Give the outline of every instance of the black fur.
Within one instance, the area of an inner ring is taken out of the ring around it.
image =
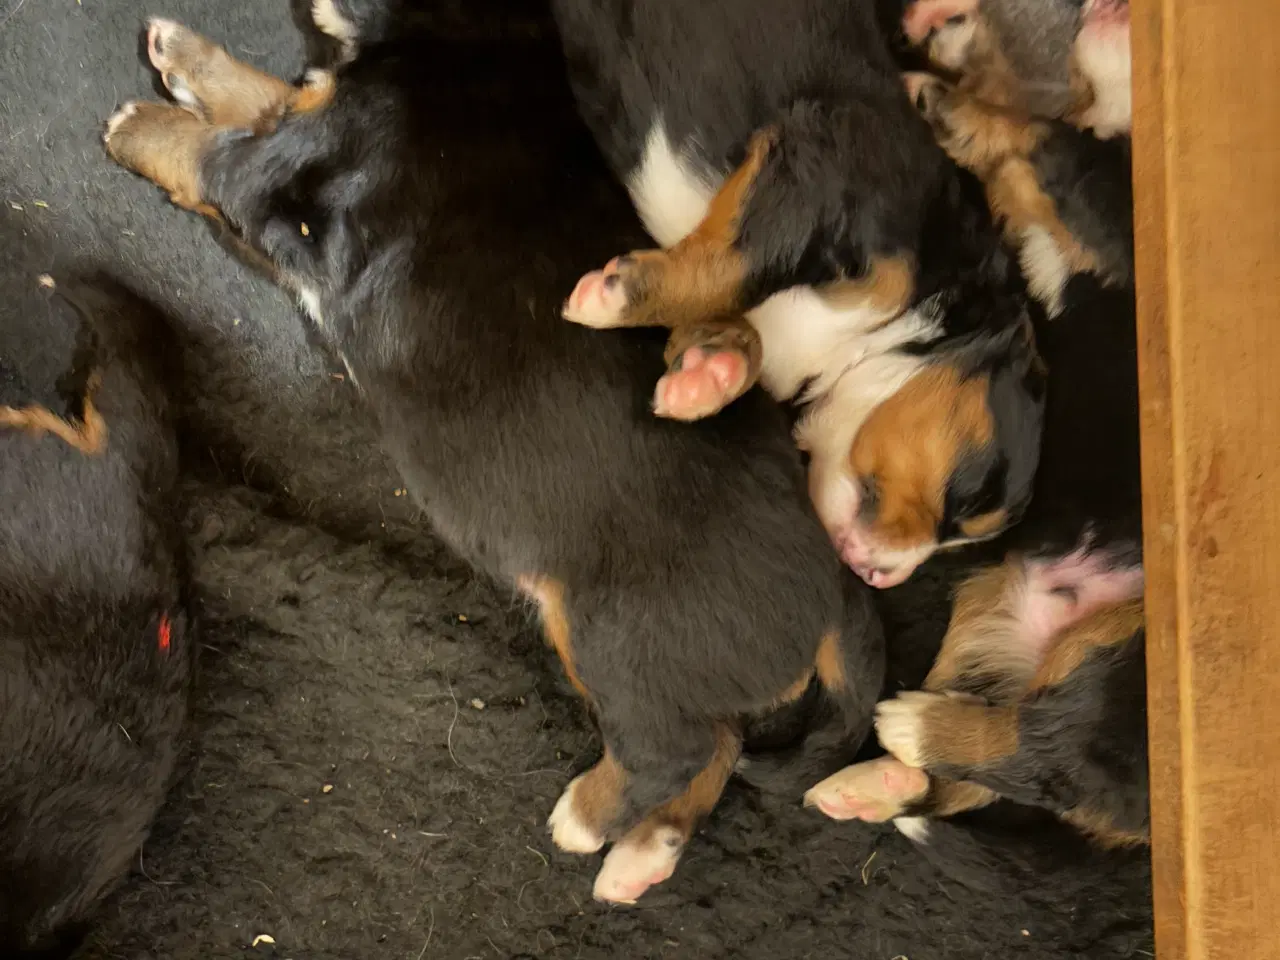
[[[941,361],[982,353],[982,367],[999,369],[1000,384],[990,393],[996,443],[971,453],[970,472],[995,473],[992,484],[975,494],[958,477],[938,541],[956,538],[955,523],[1001,507],[1014,522],[1026,506],[1036,465],[1043,387],[1029,337],[1003,335],[1028,323],[1028,303],[1020,276],[1003,247],[976,179],[951,164],[908,99],[881,25],[899,17],[902,5],[891,2],[812,0],[783,6],[761,0],[693,4],[669,0],[555,0],[555,9],[577,102],[616,175],[629,182],[641,166],[647,139],[659,119],[673,148],[707,184],[718,185],[741,160],[751,135],[768,128],[774,140],[739,212],[734,247],[745,256],[747,272],[733,306],[746,311],[780,291],[800,285],[819,286],[867,273],[879,259],[903,257],[914,271],[913,305],[936,297],[938,334],[918,349]],[[633,299],[643,296],[644,270],[631,269],[625,279]]]
[[[66,376],[46,390],[15,386],[45,344],[26,342],[29,355],[5,358],[10,377],[3,403],[20,407],[61,398],[51,411],[76,418],[83,414],[85,377],[92,371],[102,378],[92,398],[108,427],[106,447],[99,455],[86,455],[55,436],[0,428],[0,744],[0,954],[8,958],[67,956],[88,929],[98,903],[121,880],[136,856],[169,785],[185,711],[191,650],[184,599],[185,568],[175,507],[176,445],[162,388],[161,322],[149,308],[103,279],[52,296],[51,320],[69,325],[77,345]]]
[[[228,133],[203,157],[202,192],[298,288],[319,291],[320,332],[344,359],[381,425],[385,445],[437,530],[466,558],[501,580],[544,575],[565,585],[576,668],[591,696],[606,743],[631,776],[612,836],[679,791],[710,758],[712,722],[758,711],[811,667],[821,635],[837,626],[852,663],[845,706],[857,714],[845,732],[861,740],[883,672],[882,635],[865,593],[846,607],[838,562],[808,503],[801,466],[781,410],[758,391],[713,422],[683,426],[649,416],[648,393],[662,369],[661,343],[645,333],[603,338],[561,320],[558,304],[585,263],[580,223],[601,216],[604,198],[578,178],[564,146],[582,135],[565,96],[512,81],[537,69],[543,49],[434,44],[415,30],[415,19],[380,18],[378,4],[349,2],[341,8],[357,22],[389,31],[360,37],[360,56],[340,72],[336,99],[322,111],[289,117],[272,135],[256,138]],[[625,221],[625,207],[613,200],[612,214]]]
[[[1103,144],[1060,124],[1040,150],[1041,184],[1081,242],[1098,254],[1109,279],[1085,272],[1071,276],[1064,290],[1062,313],[1039,324],[1036,339],[1049,370],[1043,446],[1033,499],[1022,523],[999,541],[1000,549],[1028,559],[1053,561],[1081,550],[1101,560],[1104,573],[1131,570],[1142,564],[1142,519],[1135,295],[1131,280],[1132,230],[1127,143]],[[1018,704],[1018,753],[994,766],[962,770],[939,767],[936,773],[975,781],[1009,798],[1064,813],[1082,811],[1126,835],[1144,835],[1148,827],[1148,799],[1144,633],[1141,629],[1125,642],[1091,650],[1080,666],[1058,684],[1033,693]]]

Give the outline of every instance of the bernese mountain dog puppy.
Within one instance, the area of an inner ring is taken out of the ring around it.
[[[161,380],[163,325],[148,307],[105,281],[58,285],[38,333],[0,347],[0,738],[0,955],[18,958],[68,957],[84,938],[96,908],[130,870],[170,785],[185,715],[191,661],[185,600],[185,564],[175,499],[177,451]],[[64,332],[75,345],[60,378],[40,382],[49,358],[61,356]]]
[[[957,76],[964,93],[981,102],[1014,108],[1028,115],[1063,120],[1102,139],[1129,133],[1131,126],[1131,61],[1129,53],[1130,13],[1128,0],[912,0],[903,17],[902,34],[908,43],[924,51],[935,69]]]
[[[775,397],[803,404],[796,438],[809,456],[812,498],[833,542],[849,566],[876,588],[900,584],[937,548],[993,537],[1016,521],[1026,506],[1037,461],[1043,393],[1023,284],[972,178],[949,163],[905,95],[872,0],[801,0],[787,5],[761,0],[555,0],[554,6],[580,110],[660,249],[633,252],[582,278],[565,305],[565,318],[595,328],[659,325],[673,330],[653,402],[657,415],[686,420],[714,414],[758,379]]]
[[[1029,120],[1008,108],[976,101],[967,90],[914,79],[923,109],[959,161],[976,164],[1007,223],[1019,219],[1024,260],[1053,259],[1060,267],[1040,292],[1055,314],[1038,325],[1037,342],[1048,365],[1049,383],[1042,461],[1025,521],[1002,538],[1005,561],[971,575],[959,588],[948,632],[922,692],[906,692],[877,706],[877,732],[889,756],[853,766],[814,786],[806,800],[835,819],[894,820],[910,837],[927,837],[926,817],[946,816],[1003,798],[1050,809],[1104,843],[1142,843],[1149,836],[1146,734],[1139,409],[1132,248],[1132,203],[1128,138],[1101,140],[1059,120]]]
[[[565,292],[582,270],[633,228],[628,205],[601,168],[566,88],[529,83],[529,76],[556,76],[562,68],[555,35],[513,30],[507,38],[446,34],[434,5],[384,0],[315,0],[313,23],[340,45],[334,72],[312,71],[298,88],[237,62],[211,42],[170,20],[148,25],[148,54],[178,104],[130,102],[108,121],[105,143],[111,157],[163,187],[178,204],[219,219],[271,265],[280,283],[298,297],[324,341],[341,357],[380,425],[385,445],[438,534],[479,568],[534,601],[568,678],[592,709],[605,744],[602,759],[569,784],[548,819],[554,842],[564,851],[590,855],[612,842],[594,886],[597,898],[627,903],[670,876],[698,821],[714,807],[737,761],[747,722],[802,697],[815,677],[832,712],[810,731],[808,761],[836,771],[865,737],[884,676],[883,636],[866,587],[842,568],[806,495],[803,470],[784,411],[758,390],[713,422],[687,424],[651,417],[648,396],[663,368],[661,340],[643,330],[604,339],[559,317]]]

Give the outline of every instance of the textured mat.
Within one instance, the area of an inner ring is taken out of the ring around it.
[[[570,774],[593,759],[594,740],[580,705],[564,686],[522,608],[469,573],[421,529],[339,368],[311,348],[290,303],[272,287],[230,261],[203,225],[167,205],[158,191],[107,163],[99,144],[100,124],[119,102],[146,93],[154,80],[138,55],[140,22],[151,13],[183,19],[257,65],[290,76],[301,72],[303,47],[281,0],[68,0],[0,0],[0,355],[16,343],[48,342],[52,371],[59,343],[36,279],[50,270],[106,268],[164,306],[179,321],[186,343],[186,444],[192,465],[190,526],[204,621],[202,665],[187,769],[126,887],[112,901],[87,955],[98,959],[215,960],[234,957],[364,958],[855,958],[859,960],[1150,957],[1149,875],[1143,856],[1096,855],[1051,821],[1000,808],[941,836],[935,851],[923,853],[890,829],[837,824],[734,787],[687,853],[675,877],[631,910],[607,909],[589,899],[597,861],[555,853],[542,822]],[[919,682],[945,626],[948,569],[937,567],[883,600],[892,638],[895,685]]]

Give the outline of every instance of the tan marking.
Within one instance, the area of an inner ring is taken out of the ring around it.
[[[222,127],[253,128],[266,116],[278,114],[280,107],[294,95],[294,88],[285,81],[251,66],[233,57],[223,48],[197,33],[178,25],[163,37],[164,51],[159,62],[153,62],[164,78],[171,74],[179,78],[196,99],[205,120],[212,125]]]
[[[828,690],[834,692],[843,691],[848,684],[838,631],[832,631],[825,635],[820,641],[815,658],[815,672],[823,686]]]
[[[779,694],[770,705],[772,710],[794,702],[806,693],[813,678],[813,670],[807,670],[798,679]]]
[[[962,678],[976,675],[997,686],[986,688],[988,697],[998,703],[1012,703],[1023,694],[1036,669],[1034,659],[1026,654],[1014,635],[1018,627],[1018,597],[1025,581],[1021,568],[1012,562],[978,571],[967,579],[957,591],[949,625],[937,658],[923,685],[923,690],[937,692],[955,687]]]
[[[883,258],[873,258],[864,276],[840,280],[821,288],[817,291],[829,305],[836,309],[848,309],[856,307],[868,307],[885,316],[886,321],[894,319],[910,304],[914,290],[915,274],[910,262],[903,256]]]
[[[907,808],[908,814],[938,817],[947,817],[986,806],[1000,798],[995,792],[971,782],[950,780],[933,776],[930,781],[929,791],[921,801],[910,804]]]
[[[766,131],[753,136],[745,162],[731,174],[711,201],[705,218],[687,237],[668,250],[638,251],[630,255],[639,279],[640,302],[630,304],[620,326],[656,325],[674,327],[703,323],[708,317],[730,316],[738,312],[742,284],[746,278],[747,262],[735,246],[740,214],[773,143],[773,133]]]
[[[590,703],[591,698],[577,671],[573,650],[569,617],[565,601],[565,589],[563,584],[549,577],[519,577],[517,581],[518,588],[525,594],[535,600],[539,607],[545,639],[558,655],[568,679],[578,694]]]
[[[336,93],[336,77],[331,71],[311,70],[302,86],[292,90],[288,105],[288,112],[294,114],[304,114],[318,111],[328,106],[332,101]]]
[[[622,796],[628,780],[627,774],[607,746],[601,760],[585,774],[574,789],[572,802],[574,815],[587,829],[598,835],[605,835],[616,820],[622,808]]]
[[[1014,755],[1018,747],[1017,711],[1015,707],[994,707],[967,697],[956,696],[932,701],[920,711],[920,750],[925,759],[923,765],[928,767],[940,764],[957,768],[972,769],[993,765]]]
[[[878,497],[876,514],[868,523],[868,534],[879,544],[897,550],[934,543],[943,513],[946,489],[962,455],[989,445],[995,432],[992,415],[987,403],[988,383],[986,376],[962,378],[956,368],[940,364],[925,367],[871,413],[858,433],[850,450],[850,463],[854,476],[875,479]]]
[[[95,372],[89,378],[83,403],[82,420],[77,424],[73,424],[44,407],[37,405],[20,408],[0,407],[0,427],[7,427],[26,431],[37,438],[49,432],[85,455],[96,456],[105,450],[108,430],[105,421],[93,403],[93,396],[100,384],[100,375]]]
[[[1041,666],[1032,680],[1030,687],[1033,691],[1055,686],[1067,679],[1095,649],[1122,645],[1144,627],[1144,604],[1140,597],[1116,605],[1099,609],[1061,632],[1047,653]]]
[[[964,537],[972,539],[979,539],[989,537],[1003,529],[1008,521],[1008,512],[1002,508],[991,512],[962,520],[958,524],[959,530]]]
[[[682,794],[651,812],[628,836],[628,842],[635,840],[647,842],[654,830],[664,826],[675,828],[686,842],[691,836],[698,823],[715,807],[733,770],[741,749],[741,739],[734,730],[722,725],[717,728],[715,751],[711,760],[694,778]]]
[[[176,105],[145,102],[128,104],[111,119],[104,141],[109,155],[119,164],[145,177],[168,192],[173,204],[219,220],[219,212],[202,200],[199,185],[199,163],[204,152],[212,142],[217,130],[195,115]]]
[[[927,115],[942,146],[953,160],[982,179],[991,211],[1001,224],[1010,243],[1020,248],[1029,229],[1038,227],[1049,234],[1071,273],[1099,271],[1098,257],[1082,245],[1062,222],[1053,199],[1043,190],[1030,158],[1049,132],[1048,126],[1002,104],[999,98],[975,93],[963,85],[929,100]]]
[[[1151,841],[1148,831],[1131,831],[1118,828],[1110,817],[1103,812],[1079,807],[1062,814],[1062,819],[1076,827],[1105,848],[1120,849],[1147,845]]]

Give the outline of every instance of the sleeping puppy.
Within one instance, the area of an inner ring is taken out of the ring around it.
[[[597,328],[659,325],[673,330],[653,405],[660,416],[688,420],[714,414],[758,380],[777,398],[804,404],[797,439],[811,457],[810,482],[814,502],[839,553],[868,583],[881,588],[901,583],[936,549],[994,536],[1017,520],[1027,501],[1037,459],[1043,394],[1022,281],[1002,246],[975,181],[948,162],[910,105],[869,0],[805,0],[801,3],[556,0],[555,9],[580,109],[654,239],[665,249],[633,252],[582,278],[564,306],[567,320]]]
[[[1131,122],[1130,10],[1126,0],[912,0],[903,17],[902,32],[908,43],[924,50],[935,68],[957,75],[964,92],[979,101],[1016,108],[1031,115],[1064,120],[1103,139],[1130,132]]]
[[[599,256],[600,225],[627,221],[626,206],[597,167],[567,91],[528,81],[560,69],[554,36],[441,38],[427,10],[383,0],[318,0],[314,23],[341,45],[337,74],[312,71],[300,88],[260,73],[173,21],[153,20],[148,31],[149,56],[180,105],[131,102],[109,120],[105,143],[112,158],[164,187],[177,203],[229,223],[299,299],[380,420],[384,443],[438,533],[486,574],[502,579],[539,606],[548,640],[598,721],[605,747],[600,763],[568,785],[548,821],[559,848],[586,855],[613,841],[595,884],[597,898],[628,903],[671,874],[698,821],[714,807],[738,758],[745,720],[802,697],[815,676],[835,711],[823,734],[829,772],[865,737],[883,676],[883,639],[865,586],[843,572],[812,509],[783,411],[757,391],[715,423],[688,425],[650,417],[647,396],[662,367],[660,342],[643,332],[602,339],[559,318],[563,290],[587,257]]]
[[[49,344],[24,341],[14,354],[0,356],[0,688],[5,692],[0,717],[0,954],[6,957],[65,957],[77,948],[99,903],[122,880],[145,839],[171,780],[185,711],[191,660],[184,600],[184,563],[175,517],[176,446],[158,376],[155,317],[132,297],[102,283],[53,294],[50,311],[75,331],[76,349],[57,383],[41,385],[31,371],[53,353]]]
[[[943,115],[930,118],[957,140],[980,146],[997,129],[989,148],[1022,145],[1004,159],[1021,161],[1034,174],[1038,209],[1050,211],[1088,260],[1071,264],[1063,282],[1045,293],[1059,311],[1036,331],[1050,374],[1044,445],[1032,506],[1022,524],[1004,537],[1005,563],[976,573],[960,587],[944,645],[922,691],[905,693],[878,706],[877,731],[889,756],[851,767],[813,787],[806,800],[837,819],[896,820],[905,833],[922,840],[929,831],[921,817],[945,816],[988,803],[998,796],[1048,808],[1105,843],[1143,843],[1148,836],[1139,416],[1132,255],[1130,172],[1127,151],[1060,122],[1018,122],[1008,111],[968,102],[965,92],[945,91],[927,102]]]

